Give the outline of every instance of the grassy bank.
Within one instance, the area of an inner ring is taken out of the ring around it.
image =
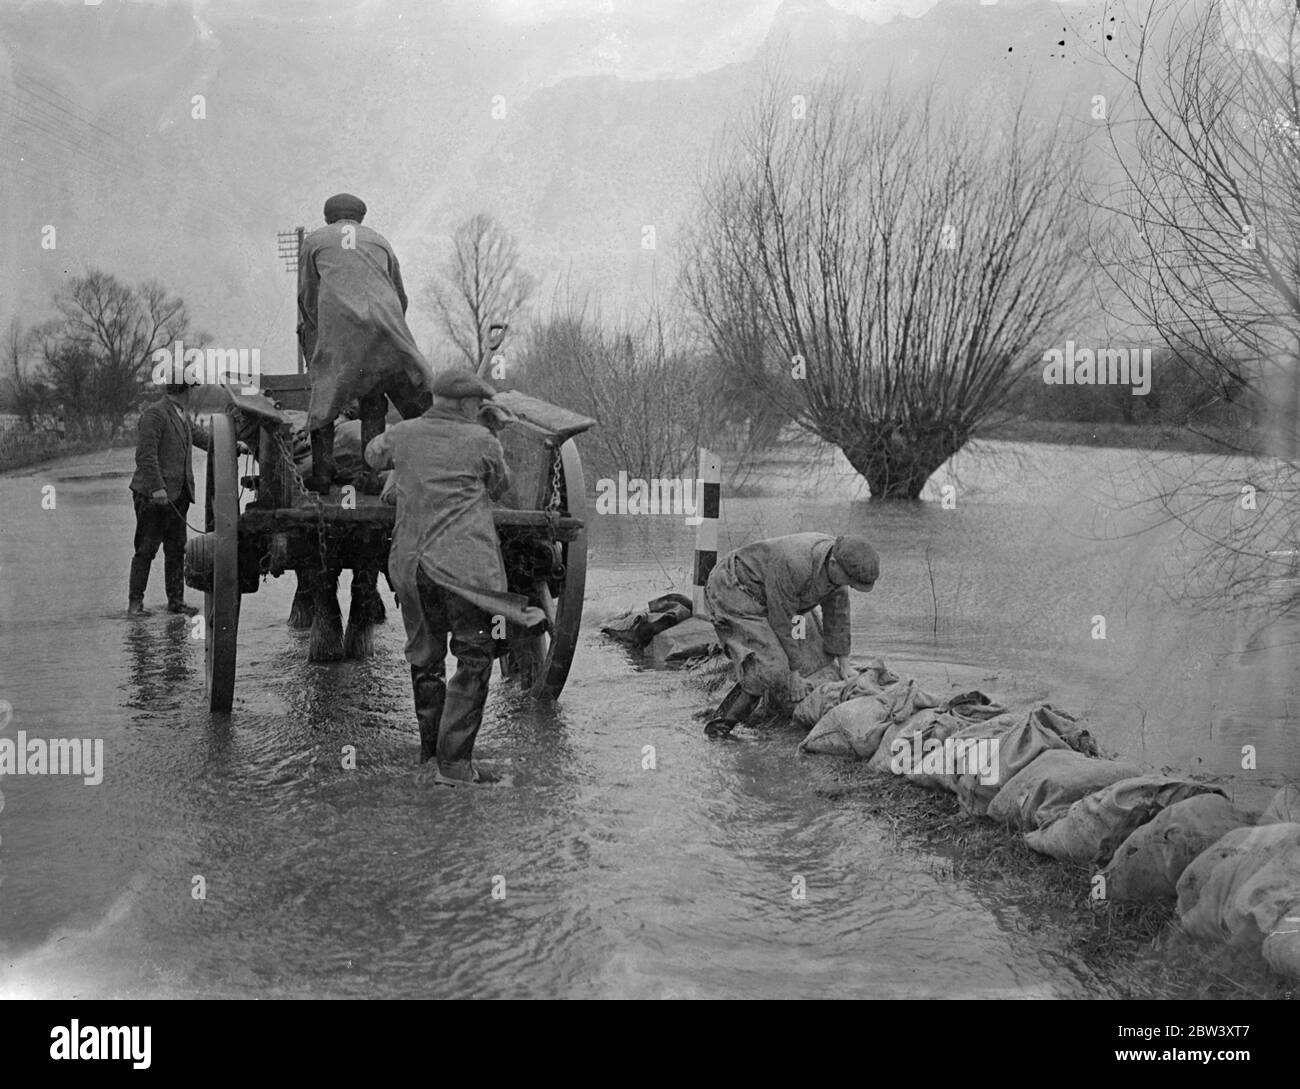
[[[1050,926],[1066,950],[1084,964],[1107,992],[1133,999],[1279,999],[1300,997],[1295,985],[1270,971],[1260,955],[1192,941],[1178,930],[1174,903],[1145,904],[1090,900],[1092,867],[1058,861],[1030,850],[1021,838],[994,822],[964,813],[954,794],[921,788],[903,778],[875,773],[862,763],[817,756],[828,764],[827,774],[834,782],[816,793],[847,805],[856,805],[888,825],[899,851],[920,850],[938,856],[936,871],[944,879],[994,885],[988,893],[1021,909],[1031,933]]]

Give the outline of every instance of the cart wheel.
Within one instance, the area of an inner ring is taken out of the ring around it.
[[[238,576],[238,504],[237,451],[232,419],[225,415],[215,415],[212,420],[212,440],[207,459],[206,502],[206,528],[214,541],[211,587],[204,597],[205,631],[205,671],[210,712],[229,713],[233,700],[240,591]]]
[[[556,594],[545,580],[537,582],[529,599],[547,613],[552,629],[550,633],[513,642],[503,666],[503,674],[517,678],[534,698],[555,699],[564,687],[577,645],[585,590],[587,551],[587,532],[585,525],[575,538],[560,545],[564,572]],[[567,440],[559,449],[563,492],[561,506],[567,515],[586,521],[585,482],[579,454],[573,440]]]

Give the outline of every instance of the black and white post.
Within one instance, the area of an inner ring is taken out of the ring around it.
[[[718,537],[718,523],[720,508],[720,480],[721,458],[713,452],[701,447],[699,454],[699,478],[702,483],[701,520],[697,527],[693,572],[693,584],[692,601],[694,615],[707,616],[704,598],[704,588],[717,559]]]

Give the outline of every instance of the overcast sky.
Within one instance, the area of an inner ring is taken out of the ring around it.
[[[534,29],[581,25],[586,32],[599,31],[597,45],[582,47],[570,70],[555,73],[557,78],[609,73],[627,79],[690,75],[747,57],[761,44],[782,4],[781,0],[494,0],[310,0],[193,0],[196,22],[212,26],[247,15],[362,31],[381,25],[400,34],[400,23],[409,26],[412,40],[436,31],[450,16],[459,24],[481,24],[488,34],[493,26],[513,36]],[[899,16],[919,17],[940,3],[981,4],[986,0],[827,0],[831,7],[876,25]],[[1019,6],[1020,0],[992,0],[1006,7]],[[1084,0],[1061,0],[1073,4]]]
[[[885,59],[910,66],[933,33],[939,51],[952,42],[931,26],[1024,27],[1010,68],[1002,30],[959,37],[946,79],[960,66],[1020,78],[1069,72],[1056,58],[1057,21],[1081,24],[1070,40],[1072,65],[1107,0],[1001,0],[982,9],[979,0],[600,0],[108,0],[96,8],[77,0],[0,0],[11,33],[0,32],[0,143],[15,161],[0,161],[0,181],[13,207],[0,207],[0,232],[21,239],[0,255],[0,318],[43,319],[63,278],[96,264],[132,282],[155,276],[192,301],[198,324],[222,336],[232,327],[290,344],[293,296],[269,242],[285,227],[317,223],[323,196],[343,187],[361,193],[375,210],[371,220],[397,244],[414,285],[431,275],[452,224],[469,211],[489,209],[519,235],[527,261],[541,274],[584,276],[609,296],[632,298],[644,279],[634,232],[652,217],[664,227],[661,272],[671,271],[672,229],[689,210],[681,191],[706,152],[733,66],[756,56],[779,18],[808,28],[804,60],[856,30],[951,7],[898,35],[899,26],[864,37],[909,43]],[[595,75],[628,81],[612,93],[597,79],[575,100],[563,83]],[[1224,0],[1226,13],[1248,13],[1295,0]],[[509,96],[513,120],[499,129],[487,112],[495,95]],[[40,248],[38,230],[48,222],[60,225],[59,257]],[[200,125],[191,117],[191,97],[206,94],[210,115]],[[423,344],[432,323],[414,301]]]

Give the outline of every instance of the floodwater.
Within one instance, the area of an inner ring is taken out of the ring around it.
[[[996,884],[945,877],[941,859],[893,836],[887,825],[825,792],[828,763],[794,756],[797,734],[748,732],[743,744],[709,744],[694,716],[707,700],[681,673],[651,669],[599,635],[600,620],[687,580],[694,532],[673,516],[593,518],[584,634],[568,685],[555,706],[533,705],[495,679],[476,755],[507,776],[501,787],[456,791],[431,786],[416,772],[417,736],[396,608],[377,634],[377,656],[363,663],[307,664],[305,634],[286,630],[292,582],[272,579],[242,602],[235,708],[227,719],[204,712],[202,646],[187,619],[162,613],[128,622],[123,609],[133,521],[127,493],[131,452],[120,450],[0,476],[0,697],[14,708],[5,736],[103,739],[103,783],[31,775],[0,779],[0,996],[1107,997],[1112,992],[1029,912],[1003,900]],[[855,655],[881,657],[940,693],[976,687],[1007,704],[1043,698],[1086,719],[1104,747],[1142,761],[1228,775],[1238,800],[1254,802],[1299,769],[1293,635],[1191,607],[1162,584],[1169,534],[1124,535],[1132,526],[1106,491],[1136,457],[1123,451],[1027,446],[958,462],[956,504],[867,505],[842,469],[774,471],[767,498],[724,499],[722,548],[801,528],[863,533],[879,545],[883,573],[874,594],[854,596]],[[1242,771],[1241,746],[1257,746],[1258,768]],[[160,555],[147,601],[162,602]],[[1106,640],[1092,638],[1096,615],[1107,617]],[[342,767],[344,746],[355,746],[356,770]]]

